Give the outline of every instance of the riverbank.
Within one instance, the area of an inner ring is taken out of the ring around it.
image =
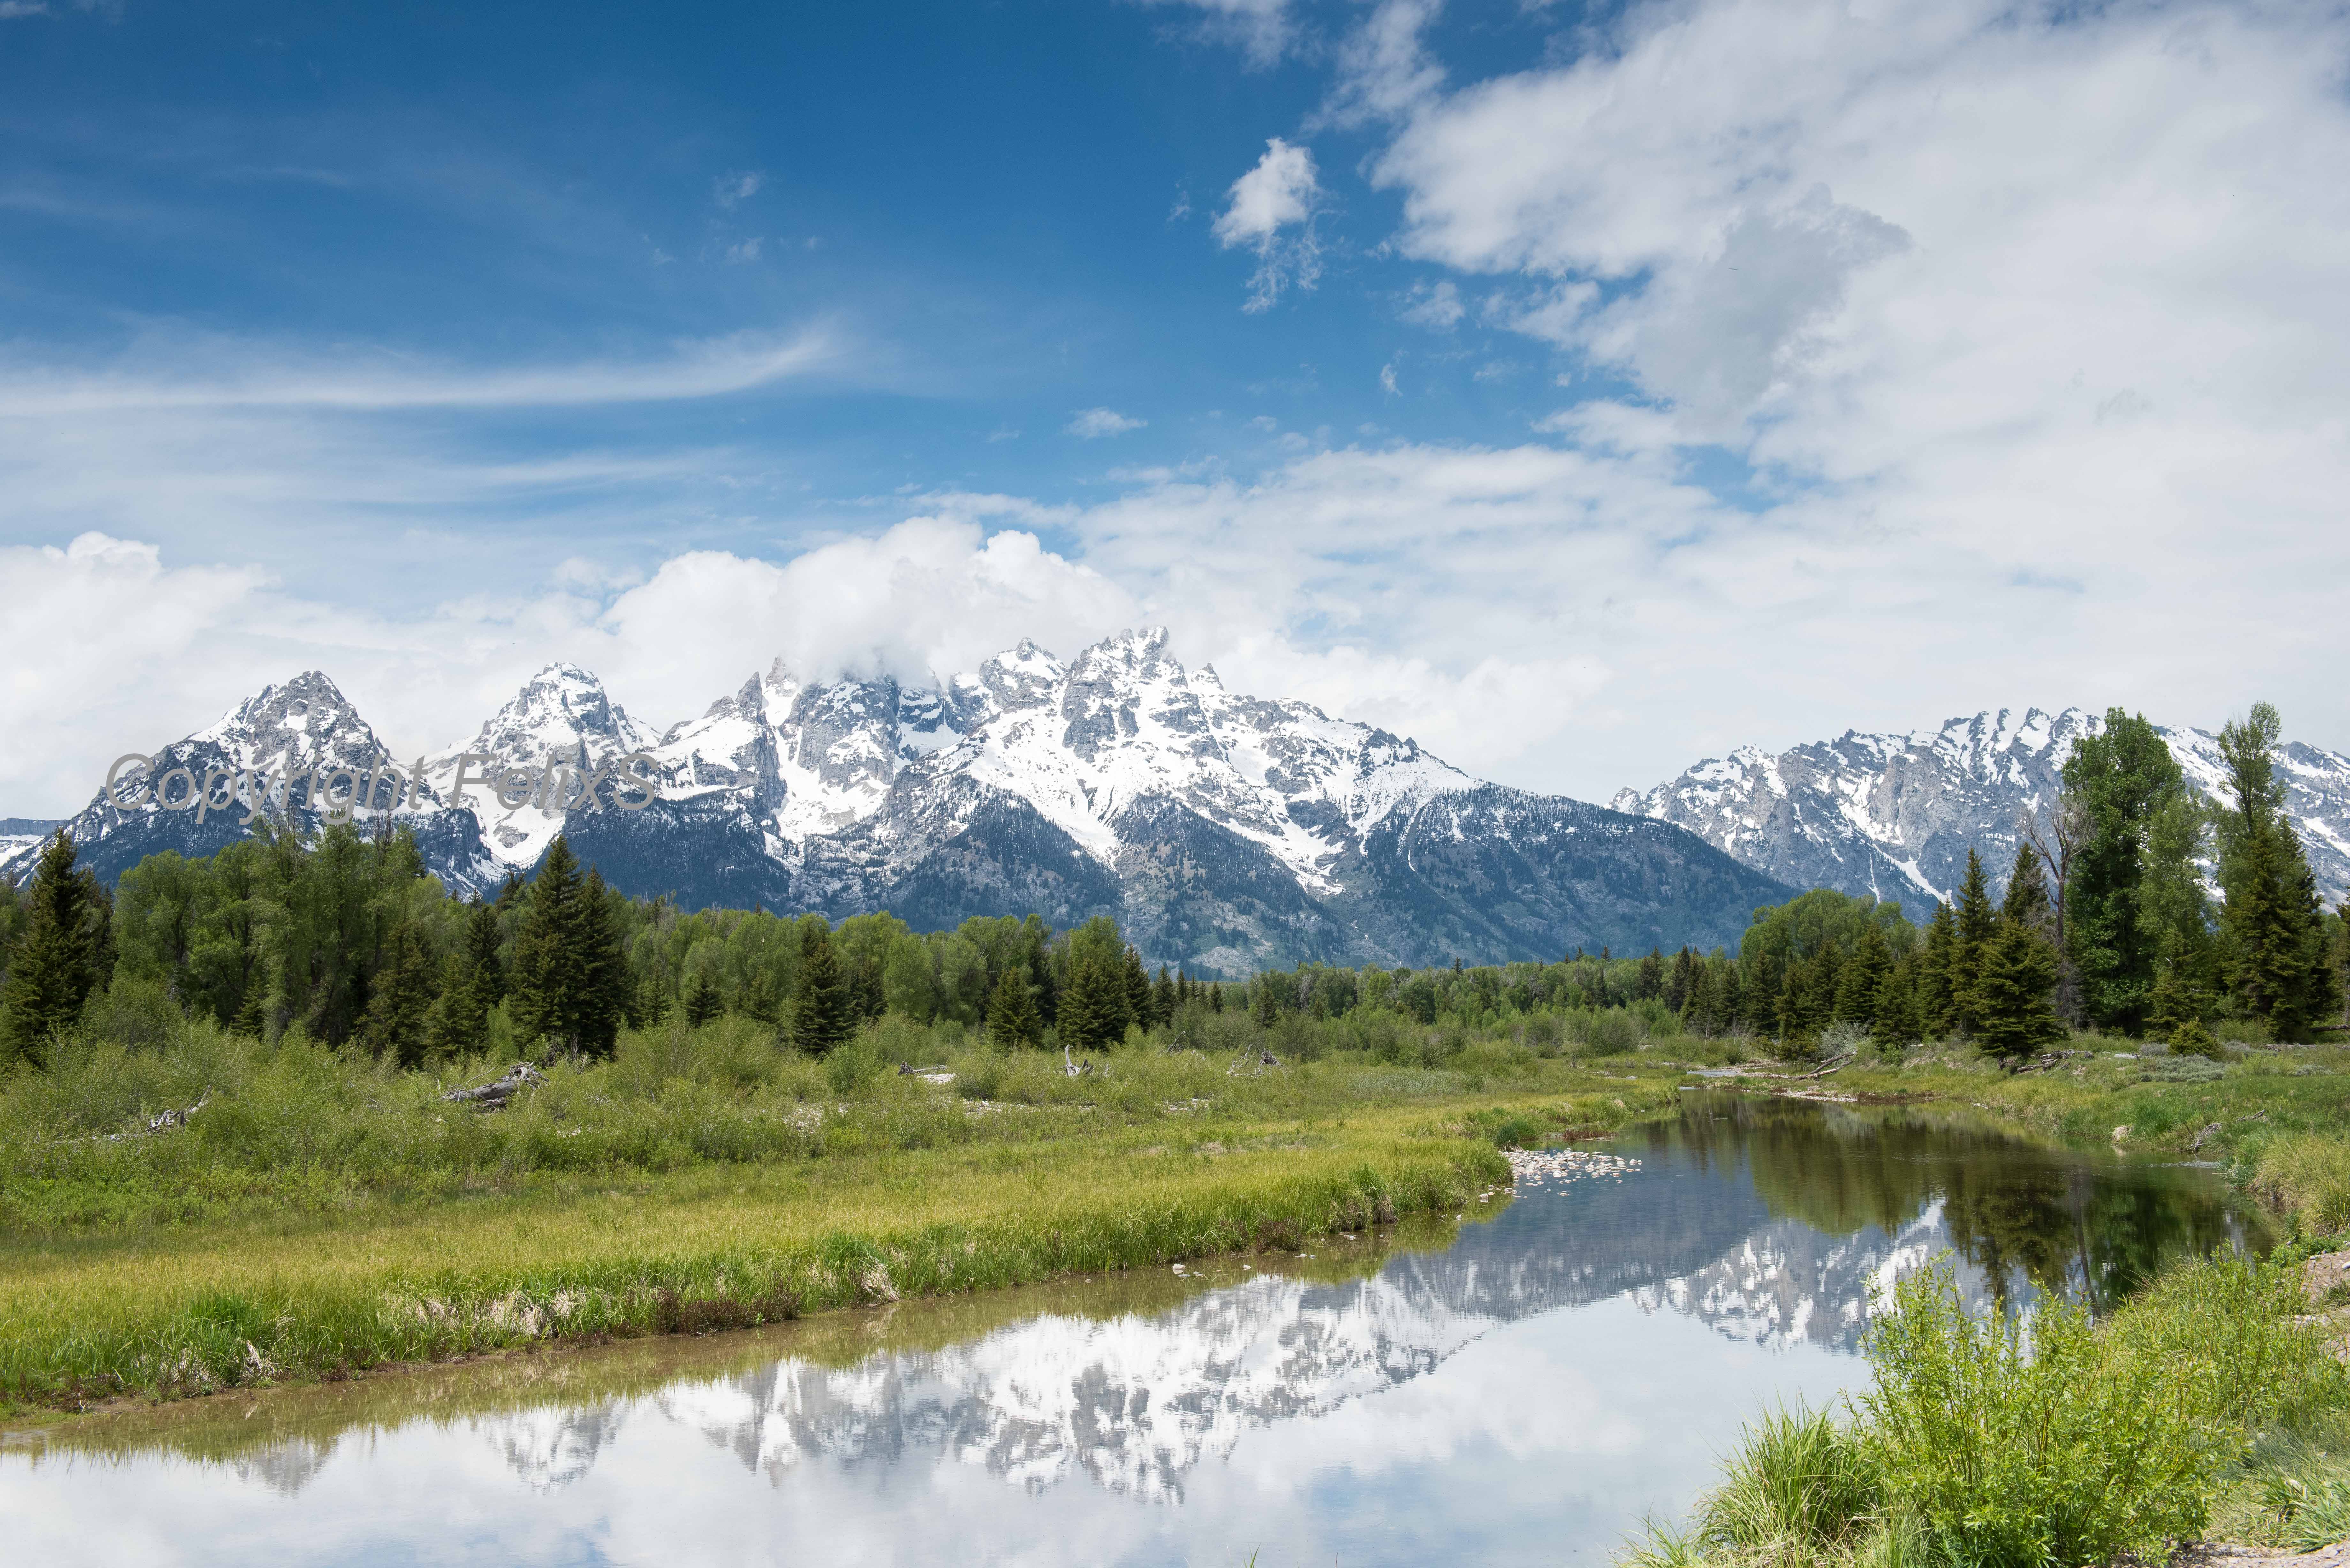
[[[159,1398],[339,1376],[389,1362],[437,1361],[538,1342],[744,1327],[871,1302],[957,1293],[1248,1250],[1295,1253],[1313,1237],[1454,1212],[1509,1177],[1500,1146],[1609,1130],[1672,1104],[1678,1069],[1661,1061],[1605,1067],[1496,1052],[1451,1070],[1400,1068],[1357,1059],[1269,1064],[1136,1048],[1099,1055],[1082,1076],[1041,1055],[969,1054],[924,1074],[840,1074],[836,1064],[745,1054],[725,1027],[636,1039],[608,1065],[555,1066],[503,1111],[446,1102],[431,1083],[298,1046],[216,1058],[210,1086],[146,1087],[120,1136],[64,1127],[27,1100],[89,1098],[151,1063],[64,1062],[34,1085],[18,1079],[0,1210],[0,1394],[16,1408],[74,1409],[129,1396]],[[143,1133],[142,1107],[180,1096],[206,1105],[182,1124]]]
[[[2183,1541],[2234,1542],[2204,1558],[2237,1562],[2326,1548],[2350,1534],[2350,1251],[2338,1250],[2350,1217],[2350,1050],[2241,1049],[2218,1061],[2147,1052],[2087,1037],[2014,1075],[1958,1046],[1835,1065],[1746,1064],[1709,1081],[1812,1100],[1970,1108],[2043,1138],[2137,1159],[2216,1165],[2281,1216],[2288,1237],[2265,1263],[2219,1256],[2177,1266],[2094,1326],[2075,1313],[2043,1311],[2029,1335],[1966,1317],[1933,1275],[1902,1285],[1895,1328],[1871,1336],[1872,1388],[1838,1409],[1760,1419],[1681,1530],[1661,1530],[1626,1554],[1632,1568],[1692,1568],[1695,1563],[1915,1564],[2160,1560]]]

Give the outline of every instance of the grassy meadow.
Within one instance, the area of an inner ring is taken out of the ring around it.
[[[8,1078],[0,1105],[0,1391],[16,1406],[77,1407],[120,1393],[161,1397],[339,1375],[383,1362],[444,1358],[536,1341],[744,1325],[862,1303],[970,1291],[1245,1249],[1295,1251],[1309,1236],[1457,1210],[1475,1193],[1508,1180],[1499,1144],[1607,1130],[1672,1104],[1677,1067],[1634,1054],[1596,1065],[1564,1048],[1548,1057],[1506,1036],[1461,1044],[1434,1067],[1338,1049],[1266,1065],[1258,1048],[1210,1054],[1137,1033],[1072,1077],[1061,1057],[886,1020],[823,1060],[797,1055],[749,1020],[626,1033],[609,1061],[547,1064],[545,1081],[493,1113],[442,1100],[441,1087],[494,1078],[506,1064],[484,1059],[423,1075],[288,1035],[272,1046],[199,1024],[165,1050],[133,1050],[86,1037],[61,1044],[44,1072]],[[182,1127],[143,1132],[157,1111],[201,1104]]]

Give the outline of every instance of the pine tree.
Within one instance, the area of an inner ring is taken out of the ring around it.
[[[2077,976],[2084,1015],[2091,1023],[2134,1034],[2142,1027],[2159,952],[2145,937],[2139,909],[2149,825],[2160,811],[2187,794],[2183,775],[2158,731],[2144,718],[2110,708],[2098,733],[2080,739],[2061,769],[2065,796],[2085,817],[2089,833],[2073,857],[2065,896],[2065,939]]]
[[[1677,1014],[1686,1011],[1696,987],[1696,963],[1691,950],[1685,943],[1675,956],[1663,997],[1667,1006]]]
[[[2317,1023],[2329,1019],[2337,1000],[2322,908],[2311,869],[2285,810],[2285,788],[2275,774],[2273,754],[2282,725],[2274,707],[2257,702],[2246,720],[2223,726],[2220,744],[2236,802],[2220,818],[2220,880],[2224,895],[2220,924],[2228,947],[2227,974],[2232,992],[2247,1012],[2267,1023],[2275,1040],[2305,1041]]]
[[[1260,973],[1253,982],[1254,996],[1252,1014],[1253,1020],[1262,1027],[1270,1028],[1278,1020],[1279,1009],[1268,975]]]
[[[684,1012],[685,1021],[690,1027],[699,1028],[716,1021],[723,1012],[723,1002],[717,988],[710,983],[706,976],[697,975],[686,992]]]
[[[1137,949],[1129,945],[1124,950],[1122,972],[1124,1006],[1118,1033],[1118,1038],[1123,1039],[1126,1027],[1132,1025],[1148,1028],[1151,1021],[1152,1002],[1149,977],[1142,963]]]
[[[504,993],[504,971],[499,953],[500,935],[495,909],[477,898],[468,907],[463,932],[444,964],[442,996],[432,1010],[430,1029],[432,1053],[445,1056],[467,1055],[480,1050],[485,1042],[488,1016]]]
[[[387,940],[384,958],[371,981],[369,1001],[359,1031],[359,1039],[380,1057],[411,1068],[423,1065],[431,1042],[426,1023],[434,1000],[433,963],[415,923],[402,919]]]
[[[1870,1023],[1871,1036],[1881,1048],[1904,1048],[1921,1040],[1925,1032],[1920,999],[1921,955],[1914,950],[1896,961],[1880,982],[1874,1002]]]
[[[1162,964],[1152,988],[1150,1025],[1162,1027],[1172,1023],[1180,1003],[1179,987],[1167,966]]]
[[[609,1058],[615,1054],[619,1029],[625,1022],[632,979],[612,908],[612,894],[598,870],[591,867],[582,893],[577,928],[585,990],[572,1016],[583,1053],[593,1058]]]
[[[1874,1034],[1879,992],[1896,962],[1881,926],[1873,920],[1864,925],[1853,956],[1845,963],[1839,975],[1834,1007],[1834,1021],[1869,1027]]]
[[[2027,839],[2020,842],[2006,893],[2001,908],[2001,919],[2044,931],[2053,925],[2054,909],[2039,855]]]
[[[1950,1035],[1959,1029],[1960,1015],[1957,992],[1959,934],[1956,919],[1949,904],[1938,900],[1928,927],[1916,977],[1915,993],[1920,1037]]]
[[[1950,957],[1950,991],[1960,1030],[1972,1035],[1979,1016],[1975,1005],[1975,985],[1981,974],[1985,949],[1996,934],[1998,915],[1990,898],[1980,857],[1970,845],[1967,868],[1955,909],[1957,942]]]
[[[1984,1049],[2012,1064],[2065,1033],[2051,1000],[2058,972],[2054,943],[2032,926],[2002,919],[1981,950],[1979,969],[1972,989],[1975,1014],[1972,1034]]]
[[[676,998],[665,961],[656,953],[638,982],[631,1012],[637,1027],[644,1029],[657,1028],[668,1020],[675,1007]]]
[[[1224,1010],[1223,988],[1221,981],[1211,982],[1210,991],[1210,1009],[1212,1013],[1221,1014]]]
[[[824,1055],[851,1039],[856,1030],[855,1004],[827,927],[814,918],[803,921],[798,1003],[794,1019],[794,1041],[800,1050],[813,1055]]]
[[[1665,981],[1665,964],[1659,946],[1653,946],[1650,953],[1640,960],[1634,990],[1635,999],[1643,1001],[1655,999],[1662,995]]]
[[[0,994],[0,1066],[16,1058],[37,1066],[45,1064],[51,1037],[78,1023],[90,996],[103,987],[112,965],[109,900],[90,872],[76,867],[78,849],[69,833],[61,830],[45,847],[26,892],[26,919]]]
[[[1035,1044],[1042,1036],[1042,1026],[1035,1009],[1032,990],[1018,966],[1006,968],[991,994],[985,1024],[990,1041],[1001,1050]]]
[[[517,1033],[525,1039],[544,1037],[555,1050],[593,1057],[608,1055],[614,1049],[629,989],[629,975],[601,877],[591,870],[584,882],[565,836],[556,837],[534,882],[515,943],[510,992],[512,1014]]]

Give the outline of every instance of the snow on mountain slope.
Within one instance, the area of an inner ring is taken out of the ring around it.
[[[430,782],[415,780],[415,760],[395,759],[332,681],[315,670],[265,688],[211,725],[142,758],[134,754],[118,764],[110,798],[103,784],[88,807],[66,824],[81,847],[82,861],[109,883],[150,854],[170,849],[189,856],[208,855],[246,836],[262,814],[299,831],[313,831],[330,820],[369,816],[365,805],[372,799],[381,815],[399,798],[398,818],[413,832],[427,862],[452,890],[470,893],[495,884],[499,863],[484,852],[473,814],[447,808]],[[0,876],[20,878],[37,852],[37,844],[0,859]]]
[[[2100,732],[2103,717],[2086,711],[2001,710],[1950,720],[1931,734],[1847,734],[1771,755],[1748,746],[1646,792],[1619,791],[1614,807],[1684,826],[1740,861],[1786,882],[1905,901],[1915,910],[1952,896],[1961,879],[1970,843],[1982,855],[1996,885],[2002,887],[2015,849],[2018,814],[2047,806],[2061,790],[2060,769],[2077,739]],[[2350,757],[2295,742],[2282,748],[2289,808],[2328,903],[2350,897]],[[2213,799],[2226,798],[2216,735],[2158,726],[2192,785]]]
[[[777,663],[658,736],[629,716],[586,670],[551,664],[463,741],[421,759],[422,782],[393,809],[388,784],[378,806],[432,842],[426,863],[454,888],[471,892],[536,867],[558,833],[617,888],[701,905],[809,909],[837,916],[885,908],[928,929],[977,914],[1042,914],[1057,925],[1113,913],[1152,957],[1231,973],[1307,959],[1388,964],[1555,956],[1571,947],[1710,945],[1732,938],[1752,907],[1787,891],[1675,827],[1479,783],[1403,738],[1297,703],[1228,693],[1211,670],[1188,670],[1169,653],[1163,629],[1107,638],[1066,664],[1027,641],[930,691],[882,679],[807,683]],[[317,672],[263,695],[172,753],[195,748],[224,770],[263,769],[291,746],[305,768],[390,765],[381,744]],[[150,846],[206,853],[242,831],[215,819],[204,832],[149,803],[105,864],[115,877]],[[120,832],[123,813],[99,800],[76,823],[85,843]],[[296,686],[318,706],[288,718]]]

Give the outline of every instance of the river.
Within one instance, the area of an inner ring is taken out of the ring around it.
[[[1151,1564],[1603,1563],[1646,1518],[1682,1514],[1744,1422],[1778,1403],[1828,1401],[1866,1380],[1861,1345],[1875,1290],[1948,1251],[1977,1303],[2022,1305],[2051,1291],[2104,1307],[2168,1257],[2264,1239],[2210,1170],[2052,1150],[1946,1116],[1709,1094],[1608,1147],[1625,1161],[1533,1180],[1451,1220],[1315,1246],[1310,1256],[1253,1257],[828,1316],[772,1330],[618,1345],[80,1419],[0,1442],[0,1559],[30,1564]]]

